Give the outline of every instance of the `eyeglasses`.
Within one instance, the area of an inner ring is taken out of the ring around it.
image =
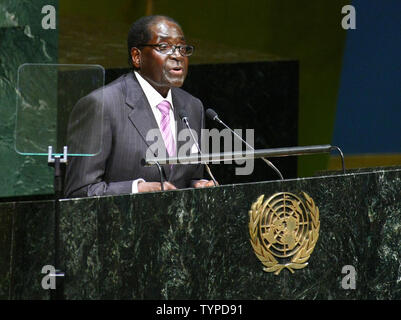
[[[143,44],[139,46],[148,46],[152,47],[159,52],[163,54],[169,55],[174,53],[177,48],[179,52],[182,56],[190,56],[193,54],[194,50],[194,46],[186,45],[173,45],[165,43],[162,43],[158,44]]]

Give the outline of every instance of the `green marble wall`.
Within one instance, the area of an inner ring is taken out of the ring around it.
[[[36,202],[0,203],[0,299],[49,299],[49,293],[41,288],[41,283],[42,277],[41,270],[44,265],[54,265],[54,201],[37,201]]]
[[[52,193],[52,171],[47,166],[47,160],[43,157],[36,158],[21,156],[14,151],[14,137],[16,109],[16,88],[18,67],[25,63],[57,63],[57,54],[58,38],[57,29],[42,29],[42,20],[45,15],[41,13],[43,5],[51,5],[58,9],[58,0],[0,0],[0,169],[0,197],[9,197],[14,196]]]
[[[61,266],[66,273],[65,284],[66,299],[304,299],[401,299],[400,267],[401,241],[401,168],[390,168],[383,170],[289,180],[223,186],[215,188],[182,190],[132,195],[65,200],[61,200]],[[262,265],[254,254],[249,240],[248,227],[250,205],[262,194],[268,196],[281,191],[296,193],[302,191],[309,193],[320,210],[320,237],[307,267],[292,274],[284,269],[278,276],[262,271]],[[0,291],[2,299],[7,299],[7,290],[11,299],[48,299],[48,292],[41,289],[41,267],[52,262],[52,237],[53,214],[51,201],[39,201],[34,203],[0,204],[0,219],[8,221],[7,237],[1,239],[0,248],[12,251],[11,267],[1,259]],[[356,268],[356,289],[346,290],[341,287],[342,267],[350,264]]]
[[[13,216],[15,204],[11,203],[5,204],[0,204],[0,299],[7,299],[9,295],[11,275],[10,273],[11,269],[11,248],[12,238]]]

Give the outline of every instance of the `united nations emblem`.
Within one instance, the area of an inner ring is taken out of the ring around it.
[[[309,258],[314,249],[318,239],[320,226],[319,215],[319,210],[310,196],[304,192],[301,192],[306,201],[303,201],[297,196],[291,193],[281,192],[283,193],[276,193],[263,203],[264,195],[262,195],[253,203],[249,212],[250,220],[249,225],[250,241],[256,255],[264,266],[263,270],[267,272],[274,272],[277,276],[285,267],[293,274],[295,269],[301,269],[307,266]]]

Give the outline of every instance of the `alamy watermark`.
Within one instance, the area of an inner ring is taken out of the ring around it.
[[[56,29],[56,10],[54,6],[50,5],[46,5],[42,7],[41,13],[45,15],[42,18],[41,24],[43,29],[47,30],[48,29]]]
[[[44,14],[41,22],[42,28],[46,30],[49,29],[56,29],[56,8],[52,5],[46,5],[42,7],[41,13]],[[341,19],[341,24],[342,28],[346,30],[351,29],[356,29],[356,11],[354,6],[350,5],[346,5],[341,8],[341,13],[346,15]]]
[[[251,175],[254,169],[254,160],[252,156],[254,151],[254,129],[246,129],[244,138],[242,137],[243,133],[243,129],[236,129],[233,131],[246,141],[247,147],[239,138],[234,137],[229,129],[224,129],[220,131],[216,129],[201,129],[201,139],[199,139],[197,132],[194,130],[185,129],[180,131],[177,137],[177,142],[184,142],[177,151],[177,157],[182,158],[199,154],[198,146],[202,155],[223,153],[223,161],[218,161],[211,158],[209,160],[213,163],[235,164],[243,167],[235,167],[235,175]],[[147,142],[150,143],[146,153],[147,160],[151,158],[162,159],[168,157],[163,138],[159,129],[153,129],[148,131],[146,138]],[[234,159],[229,155],[234,152],[239,152]]]
[[[41,285],[44,290],[47,290],[52,289],[52,290],[56,289],[56,271],[53,265],[44,265],[41,271],[42,274],[47,274],[42,278]]]
[[[346,15],[342,18],[341,24],[342,28],[346,30],[351,29],[356,29],[356,11],[353,5],[346,5],[342,7],[341,13]]]
[[[65,277],[64,273],[59,270],[55,270],[57,269],[52,265],[46,265],[42,267],[41,272],[41,273],[46,275],[42,278],[41,285],[44,290],[55,290],[56,288],[56,281],[57,277]]]
[[[341,285],[341,287],[346,290],[351,290],[349,289],[355,290],[356,288],[356,271],[354,266],[350,265],[344,265],[342,269],[341,273],[346,275],[342,278]]]

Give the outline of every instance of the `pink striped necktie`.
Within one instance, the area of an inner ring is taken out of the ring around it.
[[[163,101],[157,105],[157,108],[161,111],[162,115],[162,118],[160,124],[161,133],[165,143],[166,149],[170,157],[175,155],[176,151],[175,141],[174,140],[170,125],[170,110],[171,106],[169,102],[165,100]]]

